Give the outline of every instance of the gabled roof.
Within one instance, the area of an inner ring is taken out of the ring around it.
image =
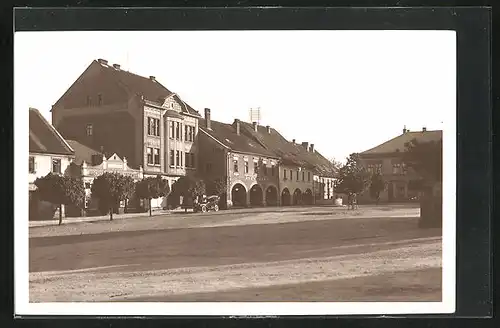
[[[259,155],[277,158],[276,154],[266,149],[257,141],[250,138],[241,131],[238,136],[235,129],[231,124],[229,124],[211,120],[211,128],[210,130],[206,128],[206,123],[205,119],[201,118],[199,120],[199,128],[212,137],[217,140],[226,147],[234,151],[239,152]]]
[[[416,131],[406,132],[394,138],[375,147],[360,153],[362,155],[388,154],[391,153],[404,152],[406,143],[414,139],[422,142],[437,141],[442,139],[442,130],[434,130],[432,131]]]
[[[109,74],[113,78],[122,86],[132,94],[142,95],[146,99],[153,102],[158,102],[174,93],[168,89],[155,79],[153,79],[141,76],[122,69],[117,69],[110,65],[102,63],[95,59],[94,64],[99,65],[105,74]],[[176,101],[180,103],[183,108],[190,114],[199,116],[200,114],[181,99],[178,95],[174,95]]]
[[[245,122],[241,122],[241,126],[245,131],[248,134],[259,140],[262,145],[282,159],[283,164],[294,165],[304,167],[314,170],[318,174],[324,176],[334,176],[336,173],[333,165],[317,151],[312,152],[307,150],[301,145],[290,142],[277,131],[271,127],[269,133],[266,127],[258,125],[256,132],[252,124]]]
[[[36,108],[29,108],[29,152],[66,155],[74,155],[74,151],[72,148],[57,131],[43,116]]]
[[[88,164],[92,163],[92,156],[94,155],[98,155],[102,156],[101,152],[83,144],[75,140],[67,140],[68,144],[74,149],[75,153],[75,159],[73,162],[78,165],[81,165],[84,161],[88,163]]]

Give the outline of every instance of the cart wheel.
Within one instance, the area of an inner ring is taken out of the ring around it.
[[[216,203],[214,206],[214,211],[216,211],[216,213],[219,209],[218,205]]]
[[[207,212],[207,208],[205,205],[201,207],[201,212],[206,213]]]

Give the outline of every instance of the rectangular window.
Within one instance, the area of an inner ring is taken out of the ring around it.
[[[299,171],[297,171],[296,174],[296,180],[299,181]]]
[[[176,130],[175,139],[178,140],[180,139],[180,124],[179,122],[175,122]]]
[[[192,168],[196,168],[195,158],[195,154],[193,153],[190,154],[191,158],[191,166]]]
[[[196,127],[192,126],[190,128],[190,141],[193,142],[194,142],[195,136],[195,128]]]
[[[275,167],[274,163],[271,167],[271,175],[274,176],[275,174]]]
[[[147,163],[148,165],[152,165],[153,163],[153,148],[149,147],[147,149]]]
[[[92,104],[90,95],[89,97],[88,95],[86,101],[88,107],[89,105],[89,108]]]
[[[148,135],[156,136],[160,136],[160,120],[156,118],[150,118],[152,117],[148,118]]]
[[[290,170],[290,179],[292,182],[293,178],[293,172],[294,171]]]
[[[233,168],[234,172],[238,172],[239,170],[238,164],[238,160],[234,159],[236,160],[233,160]]]
[[[185,125],[184,128],[184,140],[187,141],[188,141],[189,137],[188,139],[189,126]]]
[[[61,159],[52,159],[52,173],[55,173],[60,174],[61,172]]]
[[[302,181],[305,181],[305,173],[303,170],[302,175]]]
[[[89,182],[85,182],[85,189],[91,189],[91,184]]]
[[[395,163],[394,165],[393,163],[393,174],[400,174],[401,172],[401,165],[399,163]]]
[[[170,150],[170,160],[169,164],[172,168],[175,164],[174,159],[175,161],[174,154],[174,150]]]
[[[87,136],[92,136],[93,134],[93,125],[91,124],[87,124],[86,127],[86,132]]]
[[[30,156],[29,159],[29,173],[35,173],[35,158],[32,156]]]
[[[180,166],[180,151],[177,150],[176,153],[176,166]]]
[[[254,174],[258,174],[259,170],[259,164],[258,162],[254,162]]]
[[[103,102],[102,95],[103,94],[98,94],[98,105],[101,106]]]
[[[283,171],[283,180],[287,180],[287,172],[285,168]]]
[[[172,121],[171,123],[170,121],[170,134],[169,134],[171,139],[174,139],[175,124],[176,123]]]
[[[268,168],[267,165],[264,165],[263,168],[263,172],[264,176],[267,176],[268,172]]]
[[[405,175],[408,173],[408,169],[406,163],[403,163],[401,164],[402,168],[402,174]]]
[[[160,149],[156,148],[154,148],[154,164],[156,165],[160,165]]]
[[[210,173],[212,169],[212,165],[211,163],[207,163],[206,166],[206,172],[209,173]]]
[[[310,183],[311,179],[311,172],[308,172],[308,180]]]
[[[244,168],[244,173],[247,174],[249,173],[249,166],[248,161],[245,161]]]

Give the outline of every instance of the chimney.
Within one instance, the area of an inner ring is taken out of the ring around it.
[[[240,135],[240,121],[239,119],[235,119],[233,124],[236,130],[236,134],[239,135]]]
[[[269,125],[267,126],[266,127],[267,133],[270,134],[271,134],[271,129]]]
[[[113,64],[113,66],[116,70],[120,70],[120,64]]]
[[[293,139],[292,142],[294,145],[296,143],[296,139]]]
[[[307,152],[308,148],[309,143],[307,142],[302,142],[302,146],[304,147]]]
[[[150,76],[149,78],[151,79],[149,80],[156,81],[156,77],[154,76]]]
[[[211,112],[209,108],[205,108],[205,114],[206,128],[209,130],[211,130]]]
[[[253,128],[255,132],[258,132],[258,126],[257,122],[253,122],[252,125],[253,123]]]
[[[426,132],[427,130],[426,126],[425,128],[424,126],[422,129],[422,132]]]
[[[406,124],[403,129],[403,134],[407,133],[408,131],[406,127]]]
[[[98,61],[100,64],[104,64],[107,65],[108,63],[108,61],[104,59],[98,59]]]
[[[311,144],[310,147],[310,152],[314,152],[314,144]]]

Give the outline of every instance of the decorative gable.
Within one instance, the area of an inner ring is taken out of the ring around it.
[[[170,96],[166,98],[162,105],[162,107],[168,110],[173,110],[177,112],[183,112],[183,109],[180,103],[178,102],[177,102],[174,96]]]

